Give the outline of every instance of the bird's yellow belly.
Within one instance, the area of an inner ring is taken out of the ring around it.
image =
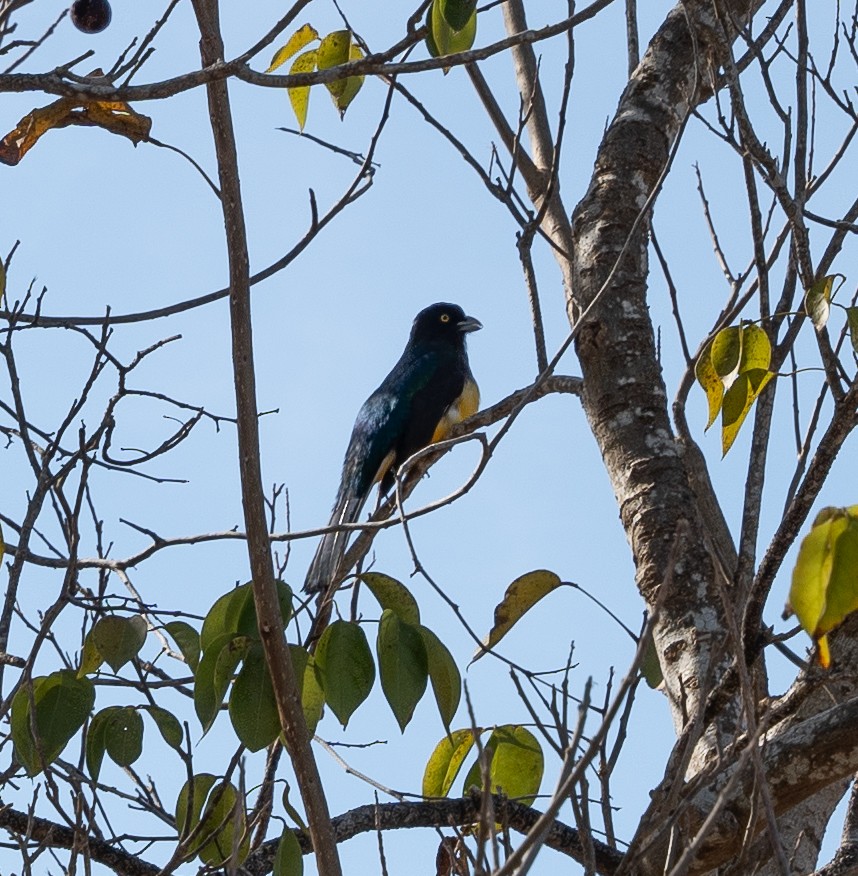
[[[468,379],[460,396],[445,412],[434,432],[430,443],[435,443],[446,438],[453,426],[473,415],[478,411],[480,398],[479,389],[475,381]]]

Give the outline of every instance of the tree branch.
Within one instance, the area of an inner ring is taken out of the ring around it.
[[[464,827],[479,823],[481,802],[480,796],[464,798],[364,805],[334,817],[332,823],[335,842],[339,844],[363,833],[401,829]],[[72,828],[4,806],[0,811],[0,827],[49,848],[70,849],[80,844],[81,838]],[[87,837],[87,849],[92,860],[109,868],[119,876],[155,876],[162,872],[161,868],[104,840]],[[539,810],[497,795],[493,799],[495,814],[503,823],[519,833],[525,834],[532,830],[541,815]],[[583,847],[578,830],[556,820],[546,835],[545,846],[579,861],[583,859]],[[265,876],[272,871],[279,839],[266,842],[244,862],[241,870],[254,876]],[[605,844],[594,840],[597,871],[601,876],[612,876],[624,855]],[[311,853],[313,847],[306,834],[297,827],[294,832],[304,855]]]
[[[361,806],[332,819],[337,842],[342,842],[362,833],[424,827],[466,827],[479,822],[482,802],[478,794],[467,798],[393,803]],[[519,833],[526,834],[533,829],[541,815],[538,810],[496,795],[492,798],[496,818]],[[579,832],[559,821],[555,821],[546,836],[544,845],[581,862],[584,852]],[[255,876],[263,876],[271,871],[278,841],[269,841],[245,862],[244,869]],[[612,876],[623,857],[621,853],[601,842],[594,841],[597,872],[603,876]],[[303,835],[296,833],[304,853],[308,853],[310,847]]]
[[[221,80],[208,84],[209,109],[218,165],[228,249],[230,280],[230,314],[237,421],[239,465],[248,550],[259,629],[285,739],[306,811],[320,876],[340,876],[341,870],[326,800],[312,749],[290,656],[282,628],[265,511],[265,498],[262,484],[251,316],[248,250],[239,179],[237,155],[227,84]],[[201,35],[200,49],[203,65],[207,67],[223,57],[224,46],[220,31],[217,0],[193,0]]]

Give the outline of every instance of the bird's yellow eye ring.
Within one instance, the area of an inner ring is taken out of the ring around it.
[[[440,320],[442,323],[446,323],[450,321],[450,317],[448,313],[444,313],[440,315]]]

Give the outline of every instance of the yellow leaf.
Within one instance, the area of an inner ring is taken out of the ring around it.
[[[724,394],[724,385],[713,365],[711,359],[712,344],[710,342],[702,351],[695,365],[695,375],[698,382],[706,394],[708,406],[708,419],[705,429],[708,430],[714,422],[720,410]]]
[[[768,370],[771,363],[771,344],[765,331],[758,325],[752,323],[742,326],[741,353],[739,365],[739,374],[757,369]]]
[[[265,72],[270,73],[279,68],[282,64],[312,41],[319,38],[317,31],[308,24],[304,24],[301,28],[292,35],[286,44],[275,53],[269,66]]]
[[[712,342],[711,351],[711,361],[715,371],[722,380],[730,378],[738,369],[741,357],[742,331],[741,327],[736,326],[723,329],[716,334]]]
[[[512,582],[507,589],[501,602],[496,606],[494,614],[494,624],[483,644],[473,657],[472,662],[478,659],[499,642],[519,619],[543,597],[561,585],[561,580],[555,573],[545,570],[537,570],[521,576]]]
[[[858,609],[858,519],[847,514],[837,520],[838,525],[843,520],[842,531],[835,537],[831,562],[830,575],[827,586],[825,608],[817,624],[815,634],[827,633],[841,624],[847,616]]]
[[[319,48],[318,66],[320,70],[333,68],[349,61],[362,58],[363,54],[359,47],[352,44],[352,37],[349,30],[340,30],[328,34],[322,41]],[[364,77],[348,77],[348,78],[326,83],[326,87],[331,95],[335,105],[342,116],[348,106],[362,86]]]
[[[724,395],[721,413],[722,417],[722,456],[728,452],[734,442],[743,423],[754,402],[764,388],[774,375],[773,372],[762,369],[754,369],[738,375]]]
[[[519,725],[507,725],[496,728],[486,747],[493,749],[490,767],[490,786],[493,793],[502,793],[512,799],[517,799],[525,805],[530,805],[538,792],[544,772],[544,756],[537,738],[526,728]]]
[[[334,83],[330,83],[328,87],[335,105],[342,117],[350,104],[361,88],[364,82],[364,76],[351,76],[344,80]],[[350,49],[350,60],[358,60],[364,57],[362,50],[357,45],[352,45]],[[339,86],[335,90],[332,86]]]
[[[318,49],[318,66],[319,70],[328,69],[345,63],[349,60],[351,41],[351,33],[347,30],[338,30],[330,33],[323,38]]]
[[[836,538],[845,528],[845,522],[842,518],[830,517],[812,527],[801,543],[793,572],[789,597],[789,606],[796,615],[802,628],[813,637],[825,610],[827,589],[830,577],[833,557],[833,545]]]
[[[446,797],[463,763],[475,742],[472,730],[468,728],[454,731],[440,741],[427,762],[423,777],[422,794],[426,797]]]
[[[310,90],[310,86],[295,86],[287,89],[290,101],[301,131],[303,131],[307,116]],[[317,49],[311,49],[298,56],[293,63],[290,69],[290,74],[315,71],[317,60]]]
[[[826,668],[831,664],[827,635],[858,609],[858,505],[847,508],[826,508],[818,514],[810,531],[801,544],[793,573],[788,606],[794,611],[802,627],[818,643],[817,657],[821,665]]]
[[[812,524],[812,529],[824,523],[838,518],[842,513],[842,509],[837,507],[826,507],[819,511]],[[847,509],[848,513],[855,514],[856,512],[851,509]],[[853,506],[853,508],[858,508],[858,506]]]

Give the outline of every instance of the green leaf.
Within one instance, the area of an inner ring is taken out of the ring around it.
[[[428,670],[435,698],[444,728],[448,730],[458,708],[461,696],[461,677],[451,653],[435,634],[425,626],[419,626],[418,629],[423,639],[428,661]]]
[[[422,787],[422,794],[427,797],[446,797],[464,761],[474,744],[474,736],[471,729],[460,729],[452,732],[438,743],[428,761],[424,773]]]
[[[828,275],[816,281],[806,293],[804,301],[805,310],[817,331],[821,330],[827,323],[830,313],[830,304],[832,297],[833,283],[836,275]]]
[[[107,753],[116,764],[122,767],[129,766],[139,758],[142,752],[143,722],[138,712],[133,707],[119,707],[112,712],[106,722],[105,733],[105,743]]]
[[[81,656],[81,661],[76,675],[80,678],[96,672],[100,667],[104,661],[93,638],[91,629],[85,638]]]
[[[30,775],[35,775],[56,759],[74,735],[82,728],[92,709],[95,699],[95,688],[88,678],[77,678],[75,671],[66,669],[32,680],[32,703],[35,714],[31,713],[30,691],[23,684],[13,698],[10,717],[11,733],[18,759]]]
[[[232,633],[224,633],[212,642],[204,652],[195,677],[194,688],[194,702],[196,712],[205,732],[209,730],[217,715],[238,663],[245,657],[252,640],[246,636],[238,636]]]
[[[494,613],[494,624],[483,644],[474,656],[472,662],[477,660],[498,643],[524,614],[546,595],[561,585],[561,580],[555,573],[545,570],[537,570],[521,576],[512,582],[507,589],[502,600],[496,607]]]
[[[113,712],[117,711],[121,707],[111,706],[97,712],[90,722],[87,734],[85,753],[87,769],[92,779],[97,782],[106,749],[106,739],[107,725]]]
[[[271,679],[261,645],[257,644],[250,648],[230,694],[229,705],[229,712],[233,727],[240,741],[252,752],[258,751],[270,744],[278,737],[281,727]]]
[[[385,574],[370,572],[360,575],[360,580],[364,582],[378,602],[383,610],[388,609],[393,611],[402,621],[415,625],[420,624],[420,614],[418,604],[408,589],[399,581]]]
[[[149,705],[144,707],[153,719],[164,741],[171,747],[178,751],[182,751],[182,744],[184,736],[182,727],[177,718],[169,711],[161,707]]]
[[[237,636],[221,649],[214,666],[213,679],[215,694],[221,703],[234,678],[237,666],[247,655],[254,641],[247,636]]]
[[[446,22],[452,30],[457,32],[465,28],[476,11],[477,5],[476,0],[437,0],[440,12]]]
[[[365,633],[357,623],[338,620],[329,625],[320,638],[315,655],[317,676],[327,702],[343,727],[360,704],[368,697],[375,679],[375,666]]]
[[[538,793],[544,770],[544,758],[538,742],[531,732],[519,725],[501,725],[494,730],[484,745],[484,750],[489,766],[489,788],[492,793],[500,793],[529,805]],[[465,793],[473,786],[482,787],[482,771],[479,759],[467,774],[464,785]]]
[[[658,689],[662,684],[664,680],[663,672],[661,668],[658,654],[653,636],[649,634],[646,645],[646,649],[641,664],[641,674],[649,687],[652,689]]]
[[[236,844],[240,838],[246,834],[246,815],[241,806],[236,788],[230,783],[219,782],[210,774],[204,773],[194,776],[190,783],[186,782],[179,795],[176,806],[176,820],[181,836],[188,836],[198,824],[202,825],[194,840],[189,845],[189,852],[197,855],[206,863],[213,867],[221,866],[231,859]],[[245,860],[249,851],[250,838],[245,836],[235,856],[235,862],[239,865]],[[189,813],[189,801],[192,796],[193,804]]]
[[[479,757],[472,765],[465,778],[463,785],[463,794],[467,794],[472,788],[482,789],[483,785],[483,780],[481,762]],[[492,751],[484,747],[486,752],[486,756],[490,759]]]
[[[310,24],[305,24],[290,37],[287,43],[276,52],[272,59],[271,63],[265,72],[270,73],[279,68],[282,64],[312,41],[320,38],[317,32]]]
[[[427,29],[426,43],[427,49],[431,57],[436,58],[441,57],[441,53],[433,35],[433,14],[435,5],[434,2],[427,8],[426,15],[425,25]]]
[[[254,640],[260,640],[251,583],[247,583],[236,588],[219,598],[209,611],[205,619],[200,636],[200,645],[203,651],[207,651],[212,641],[227,633],[248,637]],[[280,606],[283,629],[288,624],[292,609],[292,590],[284,581],[277,581],[277,595]]]
[[[201,820],[204,826],[210,825],[212,829],[210,834],[211,840],[198,851],[199,858],[211,867],[220,867],[233,860],[240,867],[249,854],[251,838],[247,831],[246,815],[241,807],[235,787],[230,784],[218,802],[217,797],[221,786],[217,785],[213,788]]]
[[[310,86],[293,86],[286,89],[301,132],[305,128],[307,116],[310,92]],[[290,67],[290,74],[312,72],[316,69],[317,57],[317,49],[311,49],[298,56]]]
[[[492,735],[491,747],[493,751],[490,769],[491,787],[492,793],[502,793],[527,805],[533,802],[539,790],[544,772],[544,757],[538,741],[530,731],[519,725],[506,725],[497,728]]]
[[[742,351],[742,329],[738,326],[724,328],[716,334],[712,341],[710,357],[714,370],[722,380],[728,379],[738,370]]]
[[[302,646],[290,644],[289,649],[298,690],[301,697],[302,707],[309,733],[313,735],[322,716],[325,700],[325,696],[317,677],[314,657]]]
[[[427,47],[432,57],[440,57],[469,50],[474,44],[476,34],[477,14],[475,10],[461,29],[454,30],[445,19],[442,9],[442,0],[433,0],[432,4],[427,11]]]
[[[202,812],[211,790],[217,781],[217,777],[208,773],[201,773],[195,775],[184,784],[177,799],[175,811],[176,823],[180,837],[189,836],[199,823]],[[194,850],[207,840],[208,836],[201,831],[190,845],[190,850]]]
[[[22,685],[13,698],[10,713],[10,731],[16,757],[30,775],[34,775],[39,772],[40,766],[30,726],[30,714],[29,691]]]
[[[303,857],[298,840],[293,830],[285,828],[281,836],[274,859],[273,876],[303,876]]]
[[[773,372],[762,369],[754,369],[738,375],[724,396],[722,407],[722,456],[726,455],[734,442],[742,425],[754,402],[773,376]]]
[[[851,306],[846,308],[848,329],[851,343],[854,351],[858,354],[858,306]],[[0,560],[2,560],[2,554],[0,554]]]
[[[282,580],[278,580],[275,582],[281,617],[282,628],[285,629],[291,619],[293,610],[293,593],[291,587]]]
[[[695,375],[698,382],[706,394],[708,406],[708,419],[705,429],[708,430],[714,422],[721,408],[724,392],[724,385],[711,360],[712,345],[710,341],[701,353],[695,365]]]
[[[89,635],[101,658],[110,666],[115,674],[121,667],[135,658],[145,643],[147,631],[147,622],[140,614],[128,618],[112,615],[100,618],[93,627]]]
[[[247,583],[235,588],[217,599],[208,612],[204,621],[200,635],[200,647],[203,652],[207,652],[213,641],[226,634],[237,635],[258,638],[258,633],[251,584]]]
[[[200,635],[191,625],[183,621],[173,621],[165,624],[165,630],[174,640],[191,671],[195,673],[199,664],[201,645]]]
[[[281,797],[281,802],[287,817],[303,831],[307,831],[307,826],[305,821],[295,807],[291,802],[289,797],[291,788],[288,781],[282,779],[282,785],[283,789]]]
[[[382,689],[402,732],[410,721],[417,704],[425,692],[428,681],[428,662],[423,637],[417,628],[400,620],[392,610],[387,609],[382,613],[377,638],[377,652]]]

